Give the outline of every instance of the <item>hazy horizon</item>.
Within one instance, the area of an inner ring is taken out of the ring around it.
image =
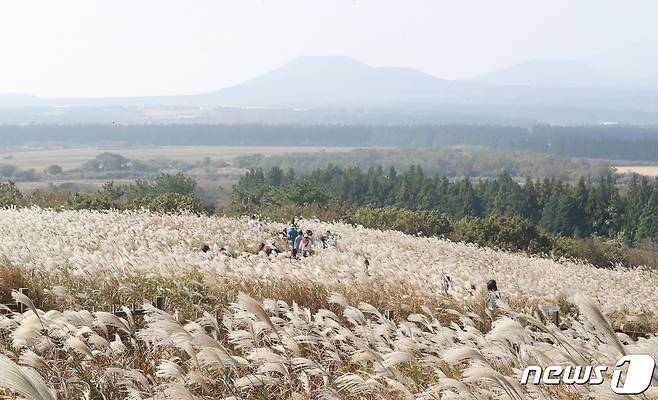
[[[48,97],[101,97],[179,95],[207,92],[231,86],[270,71],[303,55],[338,55],[350,57],[373,66],[395,66],[415,68],[438,78],[454,80],[469,79],[528,60],[585,60],[616,48],[658,41],[658,29],[653,20],[658,11],[658,3],[644,0],[623,3],[591,0],[575,3],[564,1],[443,2],[417,1],[346,0],[317,3],[290,0],[202,1],[191,3],[176,1],[119,1],[107,2],[72,0],[53,2],[28,0],[0,3],[0,51],[4,58],[0,66],[0,93],[22,93]]]

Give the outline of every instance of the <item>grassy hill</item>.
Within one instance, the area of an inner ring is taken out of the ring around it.
[[[656,331],[655,314],[658,310],[657,275],[643,270],[600,270],[584,264],[560,263],[439,240],[317,221],[299,220],[300,227],[319,233],[329,230],[338,236],[336,245],[301,260],[290,260],[281,241],[281,255],[254,254],[259,243],[270,243],[285,226],[272,223],[259,230],[246,218],[238,219],[130,212],[50,211],[37,209],[0,210],[0,295],[29,305],[26,312],[0,315],[0,365],[22,379],[0,381],[6,393],[31,393],[33,399],[84,398],[85,389],[108,399],[133,398],[190,398],[377,398],[404,398],[455,395],[477,398],[584,398],[600,387],[520,386],[517,375],[525,366],[543,363],[613,364],[622,352],[658,355],[658,335],[650,333],[638,341],[612,329]],[[496,278],[506,304],[495,313],[493,324],[483,307],[486,280]],[[161,310],[145,304],[142,318],[128,308],[117,317],[110,306],[140,304],[156,296],[165,297]],[[537,306],[558,304],[562,310],[560,329],[542,316]],[[19,287],[29,287],[31,300],[10,291]],[[455,284],[444,292],[440,281],[448,274]]]

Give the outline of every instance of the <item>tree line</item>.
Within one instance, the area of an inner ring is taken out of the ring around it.
[[[552,179],[519,183],[503,172],[497,179],[474,181],[468,179],[452,180],[436,175],[426,176],[420,167],[413,167],[403,172],[379,167],[363,171],[357,168],[340,168],[333,166],[298,177],[293,170],[284,171],[277,167],[268,170],[256,169],[248,172],[235,187],[230,204],[216,209],[213,204],[204,204],[199,196],[200,191],[194,179],[183,174],[163,174],[151,179],[138,179],[132,184],[107,183],[95,193],[34,191],[24,194],[11,182],[0,182],[0,207],[27,207],[36,206],[53,209],[125,210],[148,209],[155,212],[170,213],[188,212],[229,215],[256,214],[285,222],[296,216],[316,217],[327,221],[338,220],[377,229],[393,229],[415,235],[439,236],[489,247],[523,252],[556,258],[566,257],[587,260],[595,265],[607,267],[621,263],[625,265],[658,265],[658,183],[634,176],[625,190],[619,190],[612,175],[590,183],[582,180],[572,185]]]
[[[416,148],[469,145],[508,150],[532,151],[566,156],[631,160],[658,161],[658,126],[536,126],[528,127],[496,125],[412,125],[390,126],[360,125],[320,125],[212,124],[162,124],[126,125],[115,124],[111,125],[0,125],[0,146],[12,147],[35,143],[53,143],[75,145],[113,144],[118,145],[165,145],[280,146],[284,144],[300,146],[378,146]]]
[[[196,213],[212,211],[212,207],[206,206],[198,195],[197,181],[179,172],[178,174],[161,174],[152,179],[137,179],[134,183],[126,184],[117,184],[111,180],[94,193],[84,193],[72,191],[60,192],[53,192],[37,190],[27,193],[20,191],[13,181],[0,182],[0,208],[7,207],[26,207],[37,206],[50,209],[96,210],[132,210],[147,209],[155,212],[174,213],[185,211]]]
[[[486,218],[491,216],[523,218],[545,231],[565,237],[576,238],[600,237],[620,240],[630,246],[646,241],[658,241],[658,182],[634,175],[623,190],[617,185],[613,173],[591,181],[582,179],[573,184],[554,179],[535,180],[527,179],[520,183],[504,172],[494,179],[474,181],[468,178],[453,180],[437,175],[426,175],[420,167],[414,166],[401,172],[393,168],[372,167],[364,171],[358,168],[342,168],[334,165],[299,176],[292,169],[285,171],[276,166],[268,170],[254,169],[245,174],[234,188],[231,208],[242,213],[259,212],[265,214],[283,206],[316,204],[325,206],[334,202],[351,207],[390,207],[415,211],[437,210],[456,220],[468,217]]]
[[[232,163],[237,167],[247,169],[259,168],[268,169],[277,166],[285,170],[292,168],[298,171],[305,171],[326,168],[331,164],[364,169],[381,165],[385,168],[393,167],[402,171],[412,165],[420,166],[426,174],[439,174],[449,177],[481,177],[494,178],[505,170],[513,177],[529,177],[540,179],[555,177],[561,180],[574,181],[581,177],[596,178],[610,172],[610,167],[606,163],[540,153],[502,150],[494,150],[471,147],[435,147],[411,149],[358,149],[350,151],[329,151],[275,155],[250,154],[233,158]]]

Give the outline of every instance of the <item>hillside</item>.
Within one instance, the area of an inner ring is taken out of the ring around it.
[[[452,83],[431,76],[411,68],[376,68],[347,57],[332,56],[328,57],[316,57],[306,56],[297,59],[271,72],[238,85],[201,96],[197,100],[203,100],[216,104],[249,105],[295,105],[301,107],[311,107],[333,105],[342,106],[360,104],[378,105],[392,103],[423,102],[440,98],[441,92],[452,87]]]
[[[486,75],[479,80],[444,80],[409,67],[374,67],[347,57],[335,56],[299,57],[272,71],[234,86],[204,93],[175,96],[108,98],[41,98],[19,95],[0,95],[0,121],[7,123],[22,123],[26,120],[59,125],[75,125],[83,123],[177,123],[181,122],[228,123],[254,122],[267,124],[286,122],[298,124],[315,121],[324,124],[370,124],[374,125],[440,123],[527,124],[539,121],[560,124],[597,124],[607,121],[626,123],[658,123],[658,91],[650,85],[638,84],[627,85],[623,78],[619,82],[586,63],[573,61],[538,61],[525,63]]]
[[[658,336],[651,334],[636,340],[623,333],[614,333],[593,298],[598,300],[615,325],[632,328],[657,311],[656,276],[650,272],[598,270],[586,265],[561,264],[441,241],[314,221],[300,221],[301,227],[319,232],[329,229],[340,236],[337,245],[302,260],[247,251],[262,241],[269,242],[282,225],[272,224],[259,231],[249,220],[137,213],[25,210],[0,210],[0,295],[7,304],[10,289],[27,286],[29,296],[14,292],[10,297],[25,306],[23,310],[0,313],[0,366],[7,374],[0,378],[0,395],[48,400],[89,398],[88,388],[107,400],[134,399],[266,398],[439,398],[504,399],[542,398],[561,399],[586,398],[609,394],[607,385],[560,386],[519,384],[519,372],[530,365],[613,365],[622,353],[658,356]],[[483,283],[496,277],[505,302],[494,313],[483,310]],[[532,305],[553,304],[562,295],[560,329]],[[445,274],[450,274],[455,285],[444,291],[440,284]],[[651,399],[658,394],[655,386],[645,393]],[[201,252],[202,244],[209,244],[209,252]]]
[[[174,216],[163,217],[147,214],[101,212],[53,212],[34,209],[0,210],[0,254],[13,264],[32,269],[56,271],[61,266],[68,265],[74,273],[93,274],[98,279],[119,279],[126,272],[149,275],[161,273],[183,274],[197,268],[205,274],[218,274],[227,279],[299,279],[305,282],[321,282],[330,287],[338,287],[356,282],[365,285],[376,283],[394,285],[404,282],[420,294],[431,297],[440,296],[439,286],[444,274],[450,275],[456,285],[453,296],[461,301],[471,300],[471,284],[481,289],[488,279],[496,279],[508,299],[516,301],[555,301],[559,298],[584,293],[600,301],[606,313],[626,309],[632,312],[649,311],[658,312],[658,275],[638,270],[617,271],[570,263],[557,263],[544,259],[538,259],[430,238],[418,238],[395,232],[385,232],[339,224],[303,221],[303,228],[319,232],[329,230],[341,236],[337,250],[320,251],[318,256],[295,262],[282,255],[271,261],[265,257],[248,255],[247,249],[272,240],[272,234],[254,231],[246,221],[212,217]],[[215,257],[211,258],[197,250],[201,243],[209,244]],[[370,261],[370,275],[363,274],[362,261],[366,256]],[[218,254],[221,246],[238,256],[234,258]],[[267,227],[276,233],[285,227],[274,223]],[[24,252],[24,243],[34,251]]]

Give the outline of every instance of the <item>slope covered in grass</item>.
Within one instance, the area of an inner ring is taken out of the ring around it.
[[[6,311],[0,318],[0,394],[33,399],[289,399],[464,399],[563,399],[604,398],[611,395],[608,385],[582,386],[520,385],[518,376],[527,365],[613,365],[622,353],[658,355],[658,335],[646,332],[639,340],[613,331],[613,327],[651,326],[656,305],[656,276],[649,272],[599,270],[587,265],[563,264],[427,238],[303,220],[300,226],[318,233],[328,229],[340,236],[337,245],[303,260],[289,260],[285,254],[271,257],[251,251],[261,242],[268,242],[283,227],[274,223],[259,231],[248,220],[138,213],[56,212],[26,209],[0,211],[0,294],[30,306],[24,313]],[[488,278],[497,278],[506,303],[492,322],[484,311],[482,287]],[[568,298],[559,326],[544,318],[534,305],[554,302],[561,297]],[[447,272],[456,284],[446,295],[440,288],[440,281]],[[147,301],[157,295],[166,297],[163,309],[155,309]],[[17,286],[30,288],[30,300],[12,291]],[[112,304],[127,306],[119,317],[112,313]],[[131,302],[144,310],[143,317],[131,312]],[[643,398],[658,398],[655,386]],[[206,254],[199,250],[204,243],[212,248]]]
[[[177,275],[197,270],[208,277],[310,282],[321,283],[329,287],[356,283],[396,286],[402,283],[429,297],[441,296],[441,280],[446,273],[456,285],[450,294],[461,301],[469,301],[472,297],[472,284],[480,291],[489,279],[496,279],[507,300],[554,301],[583,292],[598,301],[606,312],[623,311],[633,313],[658,311],[658,275],[652,271],[596,269],[586,264],[562,263],[444,241],[436,238],[415,237],[392,231],[385,232],[339,224],[332,224],[315,221],[300,221],[300,227],[319,233],[329,230],[340,236],[337,247],[318,251],[317,255],[303,260],[290,260],[287,253],[272,257],[250,254],[261,242],[270,243],[284,226],[280,224],[268,224],[264,232],[254,229],[247,219],[230,219],[187,215],[177,216],[163,216],[145,213],[52,212],[38,209],[0,210],[0,254],[14,265],[43,272],[64,267],[73,275],[94,277],[98,282],[120,280],[127,274],[139,274],[145,277],[161,275]],[[199,250],[202,244],[208,244],[212,250],[205,254]],[[369,258],[370,267],[365,274],[363,260]]]

